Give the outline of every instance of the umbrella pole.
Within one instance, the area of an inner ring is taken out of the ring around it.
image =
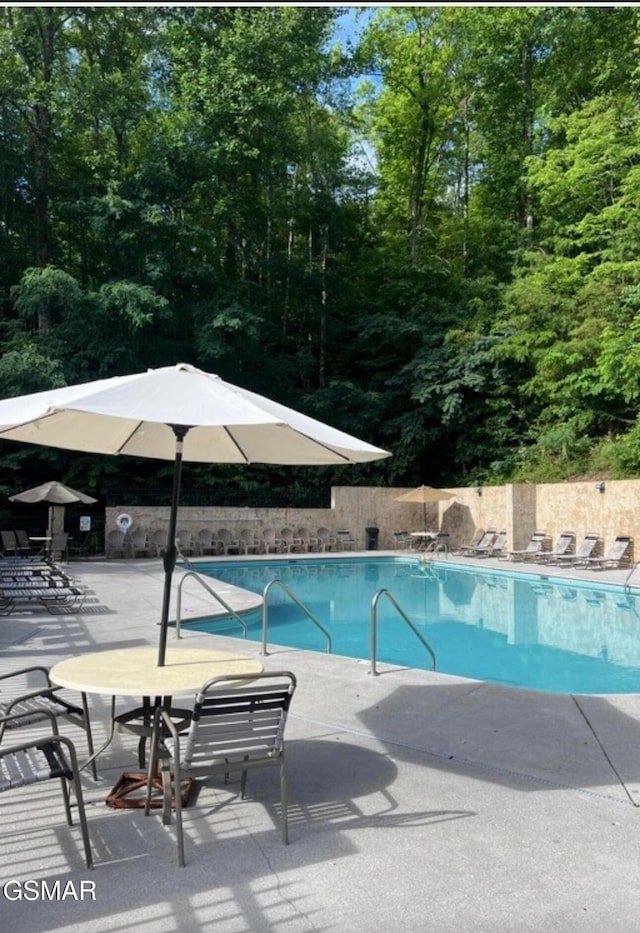
[[[177,556],[176,539],[177,516],[181,479],[183,444],[184,438],[189,428],[181,425],[172,425],[176,438],[176,448],[174,466],[172,497],[170,510],[167,546],[164,557],[164,566],[165,574],[163,598],[160,627],[160,634],[158,658],[158,666],[165,666],[165,661],[172,578]]]

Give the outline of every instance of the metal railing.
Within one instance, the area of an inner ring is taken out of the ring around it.
[[[623,588],[625,592],[630,592],[631,588],[629,582],[631,577],[637,568],[640,563],[640,560],[633,563],[625,580]]]
[[[435,671],[436,667],[436,657],[431,647],[389,591],[385,589],[381,589],[376,592],[372,599],[371,608],[371,664],[369,674],[377,675],[376,663],[377,661],[377,609],[380,600],[384,595],[391,603],[411,630],[416,636],[430,656],[432,664],[431,669]]]
[[[268,613],[268,598],[272,588],[277,585],[305,614],[320,631],[324,634],[327,643],[326,652],[331,654],[332,648],[332,642],[330,633],[328,631],[316,617],[288,588],[282,581],[275,579],[268,583],[263,592],[262,625],[262,640],[261,655],[267,655]]]
[[[184,574],[179,583],[177,589],[176,616],[175,624],[176,634],[176,638],[181,638],[182,598],[182,591],[184,582],[189,578],[193,578],[224,608],[226,612],[240,624],[243,630],[243,636],[246,640],[248,633],[247,626],[245,622],[237,612],[194,570],[189,570]]]

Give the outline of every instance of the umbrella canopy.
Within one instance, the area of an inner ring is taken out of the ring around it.
[[[63,484],[57,481],[51,481],[9,497],[10,501],[29,503],[47,502],[56,505],[63,505],[74,503],[90,504],[95,503],[96,499]]]
[[[427,503],[447,500],[455,497],[454,494],[446,491],[428,486],[422,485],[399,496],[395,497],[395,501],[418,503],[423,503],[423,511],[424,529],[427,530],[426,509]]]
[[[56,481],[51,481],[9,497],[10,501],[20,502],[32,504],[43,502],[49,502],[48,532],[51,536],[57,531],[64,531],[64,509],[67,504],[76,503],[88,504],[95,503],[96,499]]]
[[[428,486],[422,485],[401,495],[396,497],[395,501],[401,501],[419,503],[425,503],[447,500],[454,497],[454,494],[446,491]]]
[[[291,409],[184,363],[169,367],[52,390],[0,401],[0,438],[74,450],[117,455],[124,454],[175,461],[167,547],[164,561],[165,577],[158,665],[164,665],[172,575],[176,559],[175,538],[182,460],[215,463],[253,463],[303,465],[330,465],[375,461],[391,454]]]

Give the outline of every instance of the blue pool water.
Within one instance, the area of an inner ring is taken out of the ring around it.
[[[471,569],[442,562],[425,564],[417,557],[405,558],[346,558],[198,563],[199,572],[261,595],[270,580],[281,580],[331,633],[333,654],[365,659],[370,658],[370,621],[372,597],[380,588],[389,591],[435,652],[438,672],[497,683],[557,693],[586,694],[640,693],[640,604],[637,596],[622,591],[621,587],[576,583],[534,575]],[[278,587],[270,588],[268,643],[319,651],[327,649],[324,636]],[[430,659],[414,635],[385,597],[378,602],[378,661],[429,669]],[[190,628],[241,637],[236,620],[190,622]],[[261,612],[248,615],[249,638],[261,641]]]

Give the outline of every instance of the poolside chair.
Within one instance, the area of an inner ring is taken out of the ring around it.
[[[149,556],[151,549],[151,543],[147,529],[139,527],[134,529],[129,536],[129,554],[132,558]]]
[[[52,535],[49,545],[49,551],[50,557],[54,560],[62,560],[68,563],[68,555],[69,533],[65,532],[57,532]]]
[[[485,557],[497,557],[503,554],[506,546],[507,536],[506,530],[503,530],[498,533],[485,545],[481,544],[474,548],[467,548],[466,555],[480,558]]]
[[[261,539],[257,536],[252,528],[245,528],[240,532],[239,539],[240,548],[244,554],[256,553],[260,553],[261,549]]]
[[[214,540],[214,533],[212,529],[204,528],[198,532],[196,540],[197,549],[197,553],[202,556],[209,555],[214,555],[218,552],[217,544]]]
[[[321,552],[328,552],[334,550],[336,547],[336,539],[327,527],[322,526],[318,528],[317,534],[318,550]]]
[[[167,531],[163,529],[156,529],[150,533],[150,552],[157,557],[163,556],[166,550],[167,544]]]
[[[152,786],[159,762],[163,788],[163,823],[170,824],[172,797],[175,803],[178,856],[180,866],[185,864],[182,818],[182,793],[173,790],[182,787],[182,777],[195,778],[218,774],[228,775],[233,771],[241,772],[240,795],[244,799],[248,770],[278,766],[280,773],[280,796],[283,844],[288,843],[284,732],[289,708],[296,685],[296,676],[286,670],[254,675],[228,675],[210,679],[197,694],[188,731],[180,736],[168,713],[159,707],[155,714],[145,811],[146,816],[150,811]]]
[[[572,566],[577,565],[595,555],[595,553],[600,545],[601,539],[599,535],[590,533],[586,535],[574,554],[558,554],[546,562],[561,565],[566,564]]]
[[[311,542],[309,530],[305,526],[296,527],[292,540],[291,547],[291,551],[304,553],[309,551],[311,548]]]
[[[71,741],[53,731],[52,735],[42,738],[33,737],[21,743],[10,746],[0,746],[0,793],[51,780],[60,780],[67,822],[69,826],[73,825],[69,794],[69,784],[73,788],[75,796],[82,837],[87,868],[93,868],[93,862],[81,784],[75,748]],[[24,715],[19,713],[9,719],[16,721]],[[9,725],[8,719],[4,718],[0,720],[0,725]],[[50,810],[46,807],[47,817]]]
[[[292,549],[293,539],[293,533],[292,529],[284,526],[276,537],[276,542],[279,553],[290,553]]]
[[[449,533],[443,532],[438,532],[433,537],[425,546],[425,552],[434,554],[441,553],[449,553],[449,545],[450,537]]]
[[[44,548],[42,543],[36,544],[30,541],[26,531],[22,529],[15,529],[15,534],[18,551],[18,553],[27,556],[34,556],[44,554]]]
[[[106,546],[106,557],[120,558],[125,558],[128,554],[128,538],[123,532],[118,529],[113,529],[107,533]],[[166,544],[166,535],[165,542]]]
[[[0,532],[0,536],[2,540],[2,545],[4,554],[19,555],[19,548],[15,533],[13,530],[4,530]]]
[[[349,550],[354,548],[356,544],[356,540],[349,530],[338,530],[336,533],[337,549],[342,550]]]
[[[179,552],[185,556],[192,556],[197,550],[197,544],[191,530],[182,528],[177,530],[176,535],[176,544]]]
[[[12,729],[47,720],[53,721],[54,731],[57,720],[65,720],[85,731],[89,757],[91,763],[93,776],[97,781],[97,775],[91,726],[86,693],[80,693],[81,705],[73,704],[60,695],[61,688],[52,686],[49,676],[49,668],[38,665],[33,665],[0,675],[0,715],[4,720],[0,725],[0,744],[3,740],[5,729]]]
[[[575,547],[575,534],[572,532],[564,531],[559,536],[553,549],[549,551],[542,550],[536,554],[534,559],[538,562],[543,563],[553,562],[558,557],[573,556],[573,552]]]
[[[460,553],[461,550],[465,548],[470,548],[477,547],[482,541],[485,531],[483,528],[476,528],[471,539],[463,541],[456,549],[456,553]],[[489,532],[490,534],[496,532]]]
[[[545,542],[548,541],[548,535],[542,531],[535,531],[525,548],[506,552],[501,556],[505,559],[520,561],[534,560],[539,553],[543,550]]]
[[[579,568],[600,569],[618,569],[631,566],[633,559],[633,539],[628,536],[617,536],[614,541],[609,551],[604,556],[594,557],[588,557],[576,562],[575,566]]]
[[[225,555],[232,553],[240,554],[242,546],[238,537],[233,535],[229,529],[223,528],[218,530],[216,537],[216,541],[219,542],[222,552]]]
[[[267,527],[262,530],[261,539],[261,552],[266,554],[273,553],[278,553],[279,548],[277,543],[275,530],[271,527]]]
[[[483,551],[492,546],[498,533],[494,530],[487,530],[482,532],[477,544],[473,544],[463,545],[458,549],[457,553],[461,555],[475,556],[479,549]]]
[[[410,549],[413,543],[413,540],[407,530],[396,530],[392,532],[397,547],[402,550]]]

